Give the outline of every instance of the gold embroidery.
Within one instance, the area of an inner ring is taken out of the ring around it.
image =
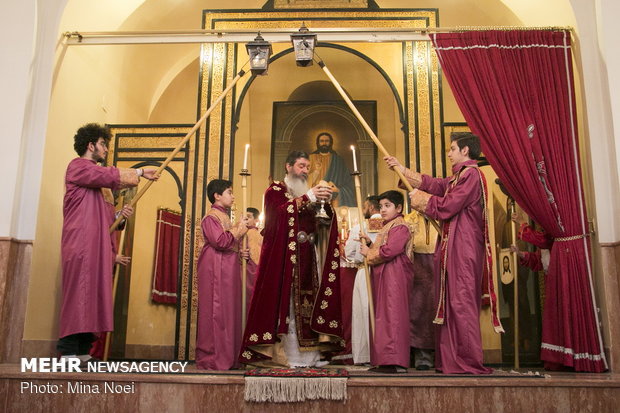
[[[320,309],[325,310],[328,306],[328,302],[325,300],[324,299],[321,303]]]
[[[282,189],[278,186],[275,186],[275,185],[271,188],[277,191],[279,191]]]
[[[301,306],[301,313],[302,317],[309,318],[311,317],[312,313],[312,306],[308,300],[307,297],[304,297],[303,303]]]
[[[137,174],[136,169],[119,168],[120,177],[120,181],[119,186],[121,188],[133,187],[138,185],[140,179]]]
[[[416,210],[421,212],[425,212],[427,206],[430,199],[432,195],[420,190],[418,190],[411,199],[410,203],[412,208]]]
[[[338,248],[334,249],[334,257],[337,258],[340,256],[339,250],[337,249]]]
[[[333,293],[330,287],[327,287],[325,291],[325,295],[327,296],[331,296]]]
[[[322,316],[319,316],[317,319],[317,323],[320,324],[324,324],[325,322],[325,321]]]
[[[289,234],[289,238],[291,238],[295,236],[295,233],[293,229],[290,229]]]
[[[286,192],[285,194],[286,198],[290,200],[293,199],[292,193],[291,195],[289,192]]]
[[[267,332],[263,334],[263,340],[270,340],[272,339],[272,335],[268,332]]]
[[[329,282],[334,282],[336,279],[336,275],[334,273],[330,273],[328,277]]]
[[[329,327],[332,328],[337,328],[338,326],[338,321],[334,320],[329,323]]]
[[[337,268],[338,268],[338,262],[334,261],[332,261],[331,265],[331,269],[333,270]]]
[[[290,205],[288,205],[287,210],[288,213],[292,213],[294,212],[294,208],[292,204]]]
[[[249,351],[244,351],[242,354],[243,357],[247,359],[251,359],[251,352]]]
[[[296,264],[297,263],[296,256],[297,255],[291,255],[290,259],[293,264]]]
[[[256,334],[252,334],[249,339],[249,340],[253,342],[257,342],[258,340],[258,335]]]
[[[289,226],[293,226],[294,224],[294,218],[290,217],[292,218],[289,218],[288,224]]]
[[[295,242],[291,242],[288,244],[288,248],[292,251],[295,251],[296,249],[296,244]]]

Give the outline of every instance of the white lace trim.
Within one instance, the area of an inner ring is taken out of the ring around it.
[[[172,293],[156,290],[158,289],[152,289],[152,293],[154,294],[166,296],[173,297],[177,297],[177,293]]]
[[[570,49],[570,46],[560,45],[535,44],[521,45],[508,45],[492,44],[487,45],[481,45],[461,46],[457,46],[435,47],[435,50],[458,50],[481,49],[489,49],[493,48],[504,49],[518,49],[541,48],[551,48]]]
[[[603,360],[603,356],[601,354],[579,353],[574,353],[573,349],[546,343],[542,343],[541,348],[553,351],[559,352],[570,355],[575,359],[587,359],[593,361],[599,361]]]

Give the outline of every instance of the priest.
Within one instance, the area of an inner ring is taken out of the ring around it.
[[[273,181],[265,192],[265,225],[257,278],[244,334],[240,357],[242,363],[260,365],[276,365],[292,367],[307,367],[324,365],[329,353],[343,350],[340,294],[338,232],[336,217],[328,203],[332,193],[330,187],[324,182],[308,189],[307,180],[310,163],[308,153],[293,150],[288,156],[285,164],[286,176],[283,182]],[[324,206],[329,218],[317,218],[317,209],[322,203],[316,201],[326,201]]]

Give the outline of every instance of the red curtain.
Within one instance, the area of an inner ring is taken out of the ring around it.
[[[179,213],[163,209],[159,209],[157,215],[156,243],[152,294],[152,302],[159,303],[175,304],[177,301],[177,288],[178,270],[181,215]]]
[[[555,239],[546,280],[546,297],[543,319],[541,358],[548,368],[570,367],[578,371],[600,372],[607,369],[593,296],[589,233],[581,175],[574,95],[570,33],[565,31],[478,31],[474,32],[435,34],[431,36],[443,71],[464,116],[472,131],[480,137],[484,154],[510,193],[529,215]]]

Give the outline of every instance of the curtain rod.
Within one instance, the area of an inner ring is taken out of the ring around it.
[[[298,28],[263,29],[256,28],[252,29],[212,29],[153,31],[118,31],[82,32],[76,31],[63,33],[67,45],[138,44],[195,43],[246,43],[253,40],[258,32],[267,40],[275,43],[290,42],[290,35],[298,32]],[[457,27],[383,28],[311,28],[312,32],[319,34],[322,41],[341,42],[393,42],[413,40],[429,40],[428,33],[454,33],[472,31],[511,30],[525,30],[574,31],[571,27],[479,26],[461,26]]]

